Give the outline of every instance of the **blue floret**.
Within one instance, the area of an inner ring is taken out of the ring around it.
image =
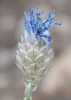
[[[32,10],[34,9],[30,7],[29,10],[30,14],[29,18],[25,10],[24,14],[25,16],[24,21],[24,25],[28,34],[31,35],[32,32],[35,36],[36,38],[37,36],[37,40],[41,39],[46,43],[44,44],[49,45],[50,44],[52,39],[51,40],[51,36],[49,30],[52,26],[56,25],[60,25],[63,23],[55,21],[53,23],[53,18],[54,18],[57,12],[54,10],[55,11],[51,14],[49,11],[47,18],[44,18],[46,19],[42,21],[42,18],[39,16],[44,13],[42,12],[44,11],[38,12],[38,9],[35,10],[37,11]]]

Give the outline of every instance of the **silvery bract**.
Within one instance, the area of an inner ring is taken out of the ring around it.
[[[21,43],[18,43],[18,50],[16,52],[16,61],[18,66],[23,72],[26,85],[27,85],[27,84],[30,80],[31,78],[35,78],[35,82],[34,85],[35,87],[36,83],[37,85],[40,80],[46,73],[51,66],[52,66],[54,54],[53,51],[53,50],[51,47],[48,51],[48,54],[47,55],[45,54],[47,46],[48,45],[41,44],[44,42],[42,41],[36,41],[32,46],[30,42],[24,40],[22,36],[21,37]],[[33,38],[32,39],[33,41]]]
[[[18,43],[18,50],[16,52],[16,63],[18,67],[22,70],[24,76],[24,80],[25,84],[27,87],[26,90],[27,92],[28,87],[32,86],[30,85],[26,85],[29,84],[31,79],[36,81],[32,82],[33,90],[35,90],[38,84],[42,78],[47,72],[49,69],[53,64],[54,53],[52,48],[51,47],[52,40],[49,30],[52,26],[56,24],[57,25],[61,25],[61,23],[59,22],[52,22],[52,20],[56,14],[56,11],[54,11],[51,15],[49,11],[47,18],[43,21],[42,20],[40,16],[43,12],[44,11],[38,12],[38,10],[37,8],[35,12],[33,9],[34,8],[29,8],[30,14],[29,18],[25,10],[24,15],[25,13],[24,25],[25,27],[24,36],[21,36],[21,41],[22,42]],[[23,99],[26,100],[30,100],[28,99]]]

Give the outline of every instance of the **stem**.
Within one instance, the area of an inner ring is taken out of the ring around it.
[[[29,83],[26,87],[25,91],[25,95],[24,100],[32,100],[32,93],[33,85],[35,81],[35,79],[33,78],[31,78]]]

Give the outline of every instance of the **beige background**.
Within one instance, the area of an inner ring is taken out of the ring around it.
[[[46,76],[40,83],[37,90],[33,93],[33,100],[71,100],[71,0],[0,0],[0,100],[23,100],[25,86],[24,88],[23,76],[22,73],[14,63],[15,61],[15,52],[17,48],[17,44],[19,40],[20,42],[20,36],[23,35],[24,31],[23,19],[24,17],[23,12],[29,8],[31,6],[35,8],[39,8],[39,12],[40,10],[44,10],[44,14],[41,18],[45,18],[47,15],[49,11],[53,12],[53,10],[57,10],[57,14],[54,20],[63,22],[62,23],[62,26],[54,26],[50,31],[52,36],[53,42],[52,46],[53,46],[55,54],[54,62],[54,66],[50,69]]]

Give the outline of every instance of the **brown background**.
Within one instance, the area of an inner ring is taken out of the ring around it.
[[[40,83],[37,90],[33,93],[33,100],[71,100],[71,0],[0,0],[0,100],[23,100],[25,86],[24,88],[23,76],[22,73],[14,63],[15,61],[15,52],[17,48],[17,44],[20,39],[21,33],[23,36],[24,30],[23,19],[24,17],[23,12],[29,8],[31,6],[35,8],[39,8],[39,12],[40,10],[44,10],[44,15],[41,17],[44,18],[46,17],[49,11],[53,12],[53,10],[57,10],[58,13],[54,19],[54,20],[63,22],[62,23],[62,26],[54,26],[50,31],[52,36],[53,42],[52,46],[53,46],[55,54],[54,62],[54,66],[50,69],[46,76]]]

